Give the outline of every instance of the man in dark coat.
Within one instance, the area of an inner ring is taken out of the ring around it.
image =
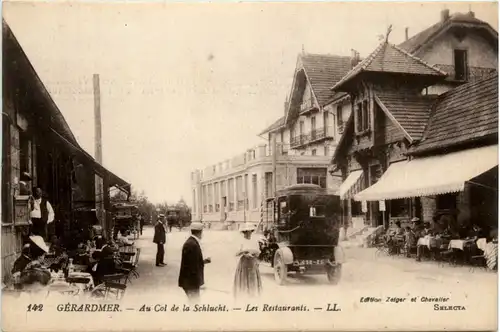
[[[204,283],[204,265],[211,262],[210,258],[203,259],[202,248],[201,250],[200,241],[202,237],[203,225],[202,223],[195,222],[191,224],[191,236],[186,241],[183,246],[178,284],[185,292],[191,302],[196,302],[199,300],[200,292],[200,288]]]
[[[166,242],[166,230],[163,219],[163,216],[160,216],[159,220],[155,226],[155,230],[154,235],[153,242],[157,244],[156,265],[157,266],[161,267],[166,265],[164,262],[165,251],[164,250],[164,245]]]

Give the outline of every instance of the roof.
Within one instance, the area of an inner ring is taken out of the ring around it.
[[[470,82],[476,81],[488,77],[497,72],[496,68],[479,67],[473,66],[468,66],[468,74],[467,81]],[[455,81],[455,66],[451,65],[441,64],[436,64],[440,69],[448,73],[448,77],[447,80],[451,81]]]
[[[421,75],[434,76],[446,76],[447,73],[434,66],[433,66],[414,56],[394,45],[384,41],[365,59],[356,66],[331,88],[338,91],[346,82],[351,80],[362,72],[393,73]]]
[[[49,128],[50,132],[54,138],[60,141],[80,157],[91,164],[95,170],[101,174],[106,173],[110,178],[111,182],[130,192],[130,184],[105,168],[80,146],[63,115],[47,90],[20,44],[6,21],[2,18],[3,32],[3,47],[4,77],[10,80],[14,78],[21,79],[24,84],[22,88],[24,93],[38,103],[40,107],[32,108],[35,113],[39,112],[38,116]],[[28,91],[31,87],[33,90]]]
[[[310,85],[317,102],[321,106],[327,105],[332,101],[346,96],[346,93],[332,92],[330,87],[341,79],[351,68],[351,57],[325,54],[314,54],[307,53],[299,55],[299,62],[293,85],[300,85],[298,81],[298,73],[303,69],[304,75]],[[261,132],[259,136],[283,127],[285,125],[286,117],[282,117],[277,120],[271,125]],[[296,86],[292,86],[292,91],[297,91],[299,90]],[[299,97],[294,97],[292,92],[292,96],[291,100],[295,100]]]
[[[436,36],[447,29],[452,26],[471,25],[482,28],[485,28],[498,37],[498,34],[489,24],[474,17],[469,13],[457,13],[452,15],[451,15],[449,19],[445,21],[441,21],[418,33],[404,42],[398,45],[400,48],[412,54],[416,52],[432,40]]]
[[[301,54],[300,58],[303,67],[310,84],[318,103],[323,106],[335,97],[335,99],[344,93],[336,95],[330,90],[331,85],[341,80],[344,75],[348,73],[351,68],[351,56],[308,54]]]
[[[437,97],[438,96],[426,96],[414,94],[406,94],[394,92],[377,92],[376,95],[379,100],[390,114],[401,128],[404,130],[411,140],[419,140],[422,138],[430,116],[430,110]]]
[[[490,137],[498,134],[498,72],[488,78],[462,85],[440,96],[433,109],[427,129],[423,139],[419,144],[409,151],[411,153],[417,153],[437,149],[445,148]]]
[[[272,124],[269,126],[258,135],[259,136],[263,135],[269,132],[271,132],[284,126],[285,122],[285,117],[281,117]]]

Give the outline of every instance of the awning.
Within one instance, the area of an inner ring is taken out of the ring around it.
[[[67,147],[71,152],[75,154],[76,158],[82,162],[89,165],[93,169],[94,173],[102,177],[107,177],[108,179],[109,186],[113,186],[129,194],[131,193],[131,186],[130,184],[113,173],[97,162],[92,156],[82,149],[69,141],[56,131],[51,128],[52,136],[63,145]]]
[[[358,201],[374,201],[436,195],[463,191],[466,182],[498,165],[498,145],[476,148],[437,156],[418,158],[408,161],[398,162],[391,165],[378,182],[365,190],[355,195],[354,199]]]
[[[339,190],[339,194],[342,199],[346,198],[347,194],[349,191],[356,183],[360,178],[362,176],[363,172],[362,170],[358,170],[350,173],[346,180],[340,185]]]

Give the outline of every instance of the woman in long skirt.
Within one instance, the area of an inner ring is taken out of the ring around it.
[[[258,241],[251,241],[251,235],[254,230],[253,224],[245,224],[241,230],[240,230],[244,237],[241,243],[237,254],[240,258],[236,270],[234,281],[233,291],[235,297],[248,296],[252,297],[260,295],[262,288],[262,284],[259,269],[259,263],[258,258],[260,251]]]

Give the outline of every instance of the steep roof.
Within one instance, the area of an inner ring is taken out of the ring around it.
[[[376,96],[383,105],[380,105],[386,108],[383,110],[390,113],[389,116],[394,118],[397,123],[405,132],[409,137],[410,140],[420,140],[422,137],[429,119],[431,106],[438,96],[427,96],[412,94],[408,94],[393,92],[383,92],[377,92]]]
[[[404,42],[398,45],[400,48],[412,54],[416,52],[424,46],[440,33],[453,26],[459,26],[463,25],[472,26],[480,28],[485,28],[498,38],[498,33],[487,23],[476,18],[469,13],[455,13],[448,19],[444,21],[441,21],[418,33]]]
[[[394,73],[434,76],[446,76],[446,73],[438,68],[429,64],[394,45],[384,41],[365,59],[356,66],[339,81],[332,89],[336,90],[343,86],[348,81],[360,74],[361,72]]]
[[[410,153],[417,153],[430,150],[445,148],[469,142],[487,138],[498,134],[498,72],[488,78],[460,86],[440,96],[432,112],[426,132],[422,141],[411,150]]]
[[[310,84],[318,103],[323,106],[335,97],[339,97],[334,95],[330,89],[331,85],[339,81],[351,68],[351,57],[347,56],[310,54],[301,54],[300,59],[303,67]]]
[[[81,147],[60,110],[50,95],[37,73],[22,47],[6,21],[2,18],[3,34],[3,53],[4,79],[11,80],[15,77],[22,80],[15,83],[23,82],[21,89],[21,93],[26,95],[37,103],[37,107],[30,110],[35,113],[43,124],[47,126],[54,135],[56,139],[61,140],[75,153],[80,156],[86,161],[89,161],[100,175],[107,174],[110,178],[110,183],[115,184],[126,190],[130,193],[130,184],[113,173],[100,164],[87,152]],[[11,84],[4,84],[7,89],[15,87]]]
[[[259,136],[263,135],[269,132],[271,132],[282,127],[285,123],[285,117],[281,117],[268,127],[260,133],[257,135]]]

